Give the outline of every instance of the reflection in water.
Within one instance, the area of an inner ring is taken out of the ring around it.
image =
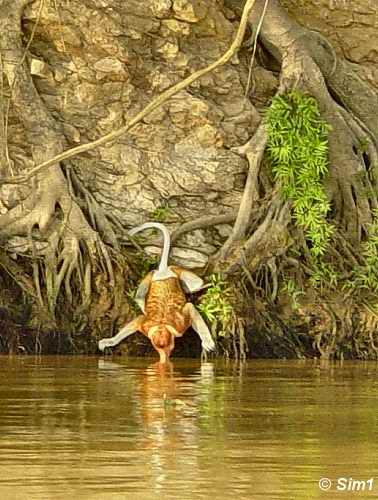
[[[15,358],[1,357],[0,362],[0,499],[54,500],[68,497],[84,499],[204,499],[210,497],[222,500],[234,495],[241,499],[304,499],[323,498],[318,486],[320,477],[365,479],[376,478],[373,492],[365,491],[364,498],[378,496],[378,469],[377,465],[378,437],[377,415],[378,405],[377,365],[372,363],[320,364],[316,362],[296,362],[204,363],[180,361],[164,366],[144,360],[122,360],[116,362],[92,358]]]

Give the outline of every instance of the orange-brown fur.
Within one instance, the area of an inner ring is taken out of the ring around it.
[[[186,298],[181,286],[178,278],[169,278],[165,280],[152,281],[146,298],[145,309],[145,318],[142,324],[142,331],[146,336],[152,327],[160,325],[169,325],[175,329],[178,334],[182,334],[189,326],[188,320],[183,315],[182,310],[186,303]]]
[[[190,325],[190,319],[183,314],[183,308],[186,303],[186,298],[178,278],[168,278],[163,280],[151,281],[150,286],[145,302],[145,314],[141,320],[140,331],[149,337],[154,348],[158,351],[161,361],[167,361],[174,347],[175,336],[181,336]]]

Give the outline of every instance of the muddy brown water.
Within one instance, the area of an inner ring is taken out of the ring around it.
[[[0,357],[0,500],[112,499],[161,500],[224,499],[261,499],[378,498],[378,364],[371,363],[322,364],[318,362],[252,361],[245,364],[218,362],[201,364],[197,361],[176,360],[171,367],[163,369],[152,360],[106,359],[78,357]],[[321,478],[329,478],[333,484],[328,492],[322,492],[318,485]]]

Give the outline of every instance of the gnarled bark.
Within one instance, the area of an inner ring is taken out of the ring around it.
[[[318,33],[306,29],[290,18],[278,0],[271,0],[262,24],[260,33],[262,43],[281,66],[280,91],[299,89],[315,97],[324,118],[332,127],[329,137],[329,155],[330,163],[328,187],[329,195],[335,210],[335,218],[339,227],[347,233],[352,242],[359,244],[362,230],[368,233],[368,225],[371,221],[371,209],[377,207],[377,179],[374,170],[369,171],[370,167],[376,163],[378,156],[378,104],[375,91],[359,77],[354,67],[346,61],[337,56],[330,43]],[[258,0],[250,18],[251,26],[257,27],[265,1]],[[245,2],[234,0],[226,0],[226,5],[240,11]],[[359,151],[359,145],[367,140],[368,144],[364,156]]]
[[[91,293],[91,269],[96,266],[96,262],[105,262],[110,284],[114,283],[113,271],[108,252],[96,229],[89,224],[59,164],[54,164],[51,168],[38,174],[34,178],[27,197],[0,217],[0,238],[10,238],[17,236],[25,236],[31,239],[37,237],[42,246],[41,252],[44,257],[43,276],[46,286],[46,294],[50,313],[54,314],[59,293],[64,286],[67,301],[72,301],[72,281],[75,276],[78,287],[82,289],[82,305],[89,305]],[[67,146],[62,130],[41,99],[35,87],[25,60],[25,50],[22,43],[21,16],[28,1],[12,1],[0,2],[0,28],[2,35],[0,42],[0,51],[4,73],[7,78],[12,105],[24,127],[34,163],[39,164],[60,154]],[[40,288],[39,266],[34,264],[34,280],[38,291]],[[88,260],[82,252],[81,243],[85,244]],[[112,228],[108,225],[109,237],[112,238]],[[29,251],[33,253],[33,243]]]

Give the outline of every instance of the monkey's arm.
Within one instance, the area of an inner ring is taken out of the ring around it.
[[[145,312],[145,300],[149,290],[151,284],[153,272],[149,272],[145,277],[140,283],[137,290],[135,297],[135,301],[143,312],[144,314]]]
[[[145,315],[141,315],[136,318],[127,324],[114,336],[110,338],[106,338],[99,341],[98,345],[99,351],[104,351],[106,347],[113,347],[119,344],[123,340],[130,335],[134,333],[140,329],[145,318]]]
[[[192,328],[197,332],[200,337],[203,349],[207,352],[215,349],[215,344],[210,332],[205,322],[200,314],[197,310],[192,303],[188,303],[184,306],[183,311],[185,315],[189,316]]]
[[[193,293],[198,291],[203,288],[204,284],[203,280],[198,276],[190,271],[184,269],[177,266],[170,266],[170,268],[178,277],[185,292],[189,293]]]

